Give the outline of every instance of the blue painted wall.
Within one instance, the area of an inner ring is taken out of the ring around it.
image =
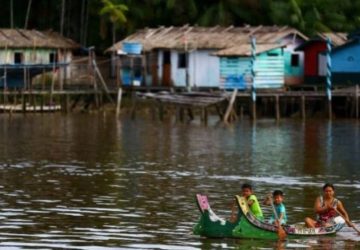
[[[254,70],[255,68],[255,84],[256,88],[280,88],[284,86],[284,58],[282,49],[280,48],[265,52],[257,55]],[[250,88],[252,86],[251,63],[251,57],[220,57],[220,79],[221,87],[227,89],[231,89],[235,88],[242,89]]]
[[[337,50],[334,50],[331,55],[332,68],[332,72],[337,73],[360,73],[360,45],[359,41],[355,43],[348,44]]]

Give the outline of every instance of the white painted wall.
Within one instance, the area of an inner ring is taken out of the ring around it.
[[[216,51],[214,50],[195,50],[188,52],[188,64],[189,83],[191,87],[219,87],[220,72],[219,63],[219,58],[210,54]],[[180,87],[186,86],[186,68],[178,68],[179,54],[184,52],[174,50],[171,53],[171,76],[175,86]]]
[[[199,51],[194,51],[190,54],[189,63],[189,70],[190,80],[191,86],[202,87],[219,87],[220,83],[220,61],[219,57],[210,55],[217,50],[197,50]]]

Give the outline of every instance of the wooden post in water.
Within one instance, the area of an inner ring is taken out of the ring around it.
[[[229,118],[230,114],[233,109],[234,103],[235,102],[238,90],[236,87],[233,92],[230,100],[225,114],[223,120],[223,122],[227,123],[229,122]]]
[[[131,93],[131,97],[132,95],[131,99],[132,103],[131,114],[131,118],[134,119],[136,118],[136,111],[137,105],[136,94],[135,90],[132,90]]]
[[[33,111],[36,111],[36,106],[37,104],[36,99],[36,95],[34,94],[32,94],[32,99]]]
[[[40,98],[40,109],[42,113],[44,110],[44,95],[41,95]]]
[[[190,121],[194,120],[194,115],[191,108],[189,108],[191,107],[187,108],[188,114]]]
[[[175,113],[176,119],[177,122],[181,122],[181,124],[184,120],[184,110],[182,106],[180,105],[176,105],[176,109]]]
[[[240,120],[244,120],[243,119],[244,108],[242,104],[240,107],[240,110],[239,115],[240,113],[239,118]]]
[[[65,105],[64,103],[65,108],[65,112],[68,113],[69,112],[70,102],[70,98],[69,94],[65,94]]]
[[[26,98],[24,93],[22,91],[22,97],[21,95],[22,103],[22,110],[24,114],[26,111]]]
[[[201,110],[201,119],[204,125],[207,125],[208,123],[208,114],[207,107],[202,107]]]
[[[122,90],[121,86],[118,90],[117,99],[116,114],[116,116],[119,116],[120,112],[121,104],[122,94]]]
[[[279,99],[279,95],[275,95],[275,103],[276,117],[276,121],[279,121],[280,119],[280,108]]]
[[[302,95],[301,98],[301,117],[304,121],[306,118],[306,108],[305,95]]]

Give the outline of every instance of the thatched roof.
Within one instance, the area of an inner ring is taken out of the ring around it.
[[[0,29],[0,48],[45,48],[68,49],[75,49],[80,47],[80,45],[70,39],[63,37],[59,33],[51,31],[26,30],[26,29]]]
[[[181,27],[174,27],[146,28],[138,31],[122,40],[106,50],[106,52],[112,51],[116,51],[122,48],[122,43],[126,41],[128,42],[132,41],[141,43],[144,51],[149,51],[155,49],[225,49],[239,44],[248,43],[251,36],[256,38],[257,43],[281,43],[283,38],[290,36],[298,36],[305,40],[309,39],[296,29],[285,26],[281,27],[277,26],[259,26],[253,27],[249,26],[235,27],[234,26],[224,27],[217,26],[213,27],[201,27],[185,25]]]
[[[221,50],[215,53],[214,54],[214,55],[221,56],[251,56],[252,53],[252,49],[251,44],[243,44]],[[257,43],[255,52],[258,54],[268,51],[278,48],[284,47],[284,45],[276,44],[258,44]]]

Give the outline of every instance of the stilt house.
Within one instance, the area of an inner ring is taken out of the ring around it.
[[[182,27],[172,27],[148,28],[140,30],[117,43],[106,51],[112,53],[120,51],[123,55],[123,43],[133,42],[142,45],[142,67],[138,68],[137,73],[140,69],[142,76],[141,81],[141,86],[162,86],[185,87],[198,87],[215,88],[224,87],[224,83],[220,81],[223,77],[221,75],[221,61],[216,52],[237,46],[249,44],[251,36],[255,37],[258,44],[272,44],[273,48],[280,48],[284,71],[284,84],[291,84],[301,83],[303,75],[303,53],[293,51],[297,46],[307,40],[307,37],[295,29],[287,27],[269,26],[261,26],[253,27],[249,26],[239,27],[195,27],[186,25]],[[125,74],[124,67],[122,62],[119,72]],[[271,84],[267,86],[276,86]]]
[[[304,55],[304,83],[307,84],[318,85],[325,84],[326,68],[326,56],[325,54],[327,50],[327,38],[330,38],[331,44],[333,48],[335,48],[344,44],[347,42],[347,33],[319,33],[314,37],[299,46],[294,50],[299,51],[303,51]]]
[[[72,59],[73,50],[81,47],[72,40],[66,38],[55,32],[49,31],[44,32],[35,30],[13,29],[0,29],[0,87],[5,88],[24,88],[26,89],[31,87],[32,78],[37,75],[48,71],[52,71],[57,74],[60,79],[64,82],[70,75],[68,66]]]

